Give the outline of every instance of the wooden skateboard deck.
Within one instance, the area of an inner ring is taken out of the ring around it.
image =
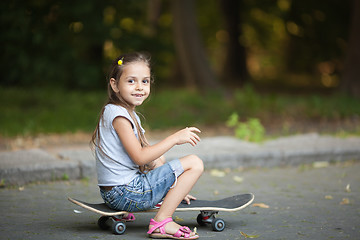
[[[215,214],[221,211],[227,212],[231,212],[238,211],[246,207],[252,203],[254,199],[254,195],[250,193],[251,194],[242,194],[218,200],[213,201],[207,200],[192,200],[190,204],[183,202],[177,207],[176,211],[201,211],[197,218],[197,222],[201,225],[211,224],[214,231],[222,231],[225,227],[225,221],[219,218],[215,218]],[[122,234],[125,232],[126,226],[125,222],[121,221],[121,216],[128,214],[130,212],[122,211],[116,211],[110,208],[104,203],[89,203],[79,200],[74,199],[69,197],[68,200],[73,203],[83,208],[96,213],[102,215],[98,222],[99,227],[103,229],[107,229],[108,227],[106,223],[109,219],[113,219],[113,232],[116,234]],[[158,211],[158,208],[155,208],[144,211],[137,212],[135,213],[148,212],[154,212]]]

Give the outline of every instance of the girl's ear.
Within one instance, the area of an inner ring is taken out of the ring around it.
[[[111,87],[115,93],[118,93],[119,91],[119,89],[118,89],[116,80],[113,78],[112,79],[111,77],[110,82]]]

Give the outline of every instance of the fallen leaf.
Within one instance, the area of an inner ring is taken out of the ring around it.
[[[270,206],[263,203],[255,203],[251,205],[254,207],[266,208],[270,208],[268,207]]]
[[[241,231],[240,230],[240,234],[246,238],[257,238],[260,236],[258,235],[249,235]]]
[[[242,183],[243,182],[243,178],[239,176],[234,176],[233,179],[235,182]]]
[[[72,210],[75,212],[73,213],[81,214],[82,212],[83,211],[75,210],[76,209]]]
[[[240,230],[240,234],[246,238],[247,238],[248,235],[245,233],[241,231]]]
[[[346,188],[346,192],[351,192],[350,185],[351,184],[347,184]]]
[[[330,200],[334,198],[330,195],[326,195],[325,198],[325,199],[329,199]]]
[[[179,221],[177,222],[181,221],[180,222],[185,220],[177,216],[176,215],[174,221]]]
[[[318,162],[314,162],[313,165],[314,168],[324,168],[329,166],[329,162],[325,161],[316,161]]]
[[[219,177],[223,177],[227,174],[223,171],[217,170],[218,169],[214,169],[212,170],[211,170],[210,174],[212,175],[210,176]]]
[[[218,190],[214,190],[214,195],[219,195],[219,191]]]
[[[347,198],[343,198],[341,202],[339,203],[342,205],[346,205],[350,204],[350,200]]]

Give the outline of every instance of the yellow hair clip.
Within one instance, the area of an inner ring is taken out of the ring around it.
[[[118,64],[120,67],[123,63],[123,58],[125,57],[121,58],[122,59],[118,60]]]

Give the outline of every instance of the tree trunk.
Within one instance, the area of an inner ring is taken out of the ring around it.
[[[349,41],[346,60],[345,61],[345,67],[343,76],[342,89],[347,93],[353,96],[360,97],[360,1],[356,0],[353,0],[353,6],[352,19],[350,27],[350,32]]]
[[[162,5],[161,0],[148,0],[147,16],[149,25],[149,33],[148,31],[149,36],[155,36],[157,33],[157,28],[158,22],[161,12],[161,7]]]
[[[219,87],[219,84],[216,79],[215,75],[211,69],[204,51],[204,47],[202,43],[196,20],[194,2],[193,0],[173,0],[172,3],[173,23],[175,46],[180,65],[180,68],[184,76],[187,87],[193,87],[201,89],[215,89]]]
[[[222,76],[225,82],[231,85],[243,85],[248,78],[248,74],[246,62],[246,52],[244,47],[240,44],[239,39],[242,33],[241,24],[241,18],[240,13],[242,1],[224,0],[220,0],[221,7],[226,25],[226,29],[228,33],[229,37],[227,48],[226,58],[224,64]]]

